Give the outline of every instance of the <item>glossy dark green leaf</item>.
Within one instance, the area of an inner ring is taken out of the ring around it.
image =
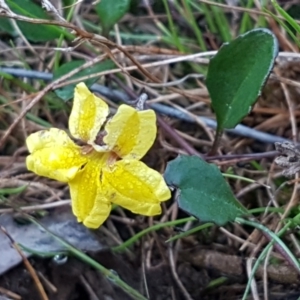
[[[269,30],[260,28],[252,30],[240,36],[232,42],[223,45],[214,58],[210,60],[206,83],[211,99],[213,108],[217,116],[218,132],[222,131],[226,128],[234,128],[241,120],[245,116],[251,111],[253,105],[257,99],[264,84],[273,66],[276,57],[278,53],[278,46],[276,38]]]
[[[70,78],[70,80],[78,78],[84,76],[93,74],[114,68],[115,64],[110,60],[107,60],[100,63],[94,65],[81,71],[80,71]],[[57,79],[79,67],[83,65],[86,62],[83,60],[74,60],[65,64],[64,64],[54,72],[53,80]],[[56,95],[65,101],[72,99],[74,94],[74,89],[77,84],[71,84],[64,87],[55,90]],[[84,80],[85,84],[89,87],[95,82],[99,79],[99,77],[95,77],[90,79]]]
[[[36,42],[40,42],[52,40],[59,37],[61,33],[63,35],[65,31],[60,28],[56,26],[50,25],[35,24],[24,22],[17,21],[18,26],[26,38],[31,41]],[[33,0],[7,0],[6,2],[12,11],[20,15],[26,16],[32,18],[49,19],[48,14],[43,10],[41,6],[35,4]],[[7,25],[7,21],[4,19],[0,19],[0,27],[3,31],[6,28],[8,33],[12,34],[14,32],[11,30],[9,30],[11,27]]]
[[[102,34],[106,36],[108,35],[110,29],[125,15],[129,8],[130,4],[130,0],[102,0],[96,5],[96,9],[98,16],[99,16],[103,31]]]
[[[168,163],[165,173],[165,179],[168,185],[173,186],[177,188],[177,201],[180,208],[189,214],[194,216],[203,222],[213,222],[219,225],[223,225],[230,221],[234,221],[235,218],[243,214],[247,214],[247,210],[235,197],[226,181],[223,177],[217,166],[213,164],[209,164],[200,158],[195,156],[188,156],[180,155],[174,160]]]

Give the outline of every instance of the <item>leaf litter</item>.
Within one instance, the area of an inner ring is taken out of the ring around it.
[[[113,254],[108,248],[121,244],[145,229],[172,220],[182,219],[187,215],[178,209],[173,200],[164,206],[162,216],[154,219],[145,219],[133,215],[128,211],[116,208],[104,226],[97,232],[90,232],[77,223],[66,206],[67,213],[55,208],[47,208],[49,215],[38,220],[43,224],[108,268],[112,270],[134,288],[153,299],[232,299],[241,299],[246,283],[245,270],[246,258],[255,257],[255,253],[263,248],[266,242],[265,237],[259,232],[237,224],[229,224],[220,228],[213,226],[211,230],[199,231],[166,245],[165,241],[181,232],[194,229],[200,224],[192,220],[178,227],[168,226],[150,232],[131,244],[128,251],[122,254]],[[194,32],[184,18],[186,11],[176,14],[178,7],[172,6],[172,15],[180,28],[180,43],[174,42],[172,47],[158,41],[164,33],[150,17],[153,12],[163,26],[167,26],[165,10],[154,5],[150,6],[140,3],[139,13],[132,11],[118,24],[122,30],[136,33],[137,28],[144,34],[138,38],[152,38],[152,46],[139,43],[134,34],[128,37],[123,33],[113,32],[124,41],[125,46],[140,64],[156,63],[151,70],[164,84],[160,87],[147,86],[149,79],[145,74],[139,75],[144,83],[134,82],[139,88],[146,86],[153,102],[159,102],[173,109],[178,107],[196,122],[191,124],[177,118],[161,116],[159,135],[153,148],[144,160],[147,165],[162,172],[167,162],[176,158],[178,154],[204,154],[209,152],[213,138],[213,131],[199,120],[199,116],[214,119],[204,82],[200,80],[189,79],[179,84],[178,89],[168,88],[168,83],[184,77],[189,72],[205,73],[206,65],[196,61],[193,65],[188,62],[180,62],[183,50],[198,52],[203,51],[194,40]],[[69,199],[69,195],[64,185],[36,177],[26,171],[24,141],[28,134],[44,129],[45,123],[65,129],[70,105],[57,98],[54,94],[43,92],[43,83],[36,79],[10,78],[1,75],[1,136],[0,179],[1,188],[17,188],[27,183],[28,188],[16,194],[4,194],[1,214],[9,207],[40,207]],[[230,172],[266,183],[273,187],[269,192],[256,183],[250,186],[239,180],[228,180],[234,194],[242,195],[239,199],[248,209],[268,207],[272,203],[282,207],[292,201],[297,209],[298,200],[292,198],[292,187],[286,184],[277,190],[282,183],[281,170],[277,167],[270,173],[273,159],[263,154],[273,150],[273,146],[255,139],[255,135],[250,139],[227,133],[222,137],[219,154],[213,162],[220,166],[221,172]],[[277,65],[280,73],[272,75],[251,113],[243,120],[243,124],[262,133],[270,133],[279,139],[297,137],[295,126],[300,114],[298,103],[299,93],[297,83],[300,78],[299,58],[279,58]],[[30,261],[41,277],[50,299],[127,299],[125,295],[115,284],[72,256],[65,261],[63,256],[55,262],[52,258],[40,258],[33,256]],[[54,71],[49,60],[54,57],[55,42],[28,45],[25,40],[17,40],[18,53],[13,49],[9,39],[5,35],[0,47],[5,65],[26,69],[20,62],[20,56],[33,70]],[[0,262],[4,266],[0,280],[0,287],[19,294],[25,299],[39,299],[31,278],[22,264],[17,265],[21,260],[5,238],[1,236],[0,246],[6,248],[8,262],[1,257]],[[42,252],[64,250],[48,234],[33,224],[19,225],[11,213],[1,215],[1,223],[16,242]],[[269,268],[279,263],[282,273],[275,272],[276,276],[269,275],[266,291],[272,299],[293,299],[299,296],[297,277],[293,276],[293,270],[277,251],[273,251]],[[65,63],[82,57],[88,62],[99,53],[84,43],[79,47],[58,54]],[[111,91],[128,91],[128,86],[134,86],[129,78],[126,87],[113,72],[104,79],[97,74],[97,84],[108,86]],[[206,25],[200,17],[197,21],[205,34],[206,47],[211,50],[217,50],[223,42],[222,35],[206,32]],[[281,220],[278,212],[263,211],[256,218],[274,230]],[[20,123],[14,123],[36,92],[42,98]],[[74,16],[89,21],[97,17],[89,4],[84,3],[81,10],[76,11]],[[117,53],[116,57],[125,68],[138,69],[129,59]],[[283,35],[279,47],[288,52],[295,46]],[[296,228],[285,237],[286,244],[295,246],[293,241],[299,237]],[[259,276],[256,281],[258,294],[262,295],[265,282]],[[163,66],[164,60],[175,58],[179,60]],[[279,78],[288,79],[289,86],[279,83]],[[113,110],[116,106],[107,95],[107,102]],[[238,21],[229,12],[228,17],[233,23]],[[129,98],[134,99],[137,95],[129,91]],[[83,23],[91,31],[91,23]],[[251,160],[251,154],[255,154],[255,161]],[[231,154],[230,161],[224,156]],[[99,232],[106,237],[99,238]],[[31,210],[39,212],[39,208]]]

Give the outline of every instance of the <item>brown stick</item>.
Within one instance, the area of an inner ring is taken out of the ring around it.
[[[194,249],[191,251],[181,251],[182,259],[189,261],[192,264],[200,268],[207,268],[216,270],[223,274],[241,277],[246,279],[246,275],[244,263],[244,259],[238,256],[233,255],[229,255],[219,252],[211,250]],[[279,283],[286,284],[299,284],[299,275],[294,268],[286,265],[269,265],[267,268],[267,273],[269,278]],[[264,266],[259,266],[256,274],[259,278],[263,278]]]
[[[0,230],[6,235],[11,242],[12,245],[16,250],[22,258],[25,266],[32,278],[37,288],[42,300],[49,300],[49,299],[39,279],[35,270],[30,263],[27,258],[22,252],[19,247],[15,242],[8,232],[6,230],[4,227],[0,226]]]

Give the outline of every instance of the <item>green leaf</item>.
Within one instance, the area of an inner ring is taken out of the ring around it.
[[[96,64],[77,73],[68,79],[70,80],[89,75],[97,73],[114,68],[115,64],[110,60],[107,60],[100,63]],[[54,73],[53,80],[55,80],[83,65],[86,62],[83,60],[74,60],[64,64],[57,69]],[[69,100],[73,97],[74,93],[74,89],[77,83],[74,83],[55,90],[56,95],[65,101]],[[97,81],[99,77],[96,77],[82,81],[89,87],[95,82]]]
[[[17,34],[17,33],[12,25],[11,20],[7,18],[3,17],[0,17],[0,31],[10,34],[10,35],[15,37]]]
[[[96,5],[96,9],[98,16],[99,16],[103,31],[102,34],[105,36],[107,36],[111,28],[125,15],[129,8],[130,4],[130,0],[102,0]]]
[[[42,42],[52,40],[59,37],[60,35],[65,33],[65,31],[56,26],[50,25],[34,24],[26,22],[17,21],[18,26],[26,38],[31,41],[36,42]],[[45,19],[49,19],[49,17],[45,11],[41,7],[37,5],[31,0],[7,0],[6,2],[12,11],[17,14],[33,18]],[[0,28],[8,33],[13,34],[14,32],[13,28],[8,20],[4,19],[0,19]]]
[[[278,53],[278,46],[276,38],[269,30],[261,28],[252,30],[240,36],[232,42],[223,45],[214,58],[212,58],[209,65],[206,83],[211,99],[213,108],[216,114],[218,126],[217,131],[221,132],[226,128],[234,128],[241,120],[245,116],[250,112],[273,66],[276,57]]]
[[[194,216],[204,222],[213,222],[219,225],[223,225],[230,221],[234,221],[235,218],[243,214],[247,214],[247,210],[234,196],[229,186],[223,177],[216,165],[207,163],[199,157],[193,156],[188,156],[180,155],[174,160],[168,163],[165,173],[165,179],[168,185],[178,188],[177,201],[180,208],[189,214]]]

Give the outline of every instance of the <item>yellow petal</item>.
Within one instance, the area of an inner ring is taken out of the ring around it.
[[[73,142],[64,131],[52,127],[50,130],[43,130],[30,135],[26,140],[26,142],[28,149],[31,154],[26,158],[26,163],[28,170],[32,171],[38,175],[48,177],[59,181],[66,182],[70,181],[76,174],[81,167],[86,163],[86,159],[80,154],[80,147],[74,144]]]
[[[74,147],[79,149],[69,137],[65,131],[55,128],[51,128],[48,130],[42,130],[32,134],[28,136],[26,140],[26,144],[29,152],[32,153],[35,151],[46,148],[51,147],[58,146],[70,148]]]
[[[101,127],[105,121],[107,117],[109,112],[108,105],[100,98],[91,93],[84,83],[79,83],[75,89],[73,106],[69,120],[69,127],[71,135],[74,137],[90,143],[94,142],[97,135]]]
[[[160,202],[167,200],[171,197],[170,191],[165,182],[161,174],[156,171],[151,169],[141,162],[136,160],[123,160],[117,162],[111,167],[107,166],[103,168],[102,181],[102,185],[103,195],[110,201],[132,211],[132,212],[149,216],[156,215],[161,213]]]
[[[157,130],[156,123],[156,116],[153,110],[138,111],[135,109],[127,105],[121,105],[113,118],[109,121],[105,127],[107,134],[103,140],[108,147],[108,149],[115,152],[120,158],[136,159],[138,160],[143,157],[152,145],[155,139]]]
[[[108,217],[110,213],[111,209],[111,203],[105,198],[101,195],[100,190],[95,200],[94,205],[92,209],[88,215],[84,218],[83,223],[86,227],[95,229],[100,227]]]
[[[105,160],[106,154],[101,154],[96,152],[88,156],[88,161],[81,169],[73,179],[69,182],[71,198],[72,202],[72,209],[74,214],[77,218],[79,222],[86,222],[86,224],[97,224],[96,216],[100,216],[98,222],[104,222],[107,215],[107,211],[109,210],[109,201],[106,201],[106,205],[102,204],[102,199],[104,199],[101,192],[100,176],[101,168],[103,164],[103,160]],[[103,214],[105,215],[101,215],[101,209],[104,208]],[[98,208],[95,205],[101,206],[102,208]]]

